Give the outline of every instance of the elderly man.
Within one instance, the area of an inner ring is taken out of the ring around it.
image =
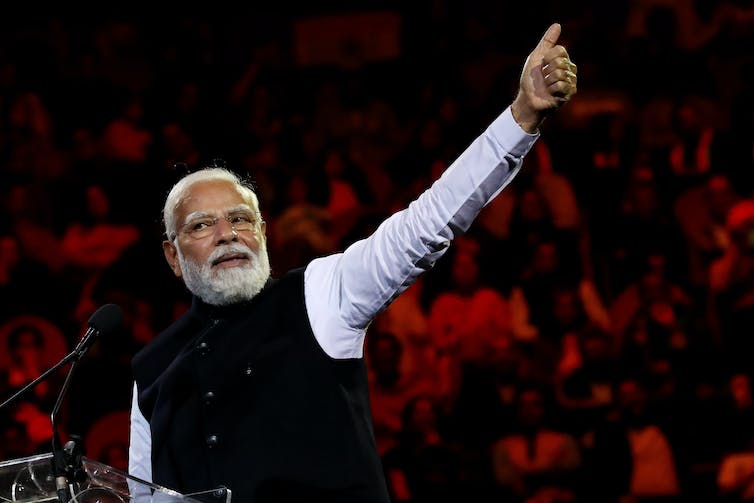
[[[517,98],[426,192],[408,207],[387,219],[373,235],[350,246],[345,252],[318,259],[277,279],[271,279],[265,243],[265,228],[255,194],[231,172],[215,168],[189,174],[175,185],[165,201],[164,216],[167,239],[163,244],[166,261],[195,297],[191,309],[133,359],[135,381],[129,462],[132,475],[187,493],[222,486],[232,489],[233,500],[246,503],[283,502],[389,502],[389,498],[374,440],[363,351],[364,335],[371,319],[443,255],[453,238],[466,231],[479,211],[510,182],[538,135],[538,127],[546,115],[568,101],[576,91],[576,69],[563,46],[556,45],[561,25],[555,24],[549,28],[524,65]]]

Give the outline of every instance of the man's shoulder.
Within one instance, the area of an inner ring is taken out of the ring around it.
[[[169,359],[182,347],[186,344],[191,337],[193,332],[192,327],[199,325],[200,321],[193,310],[189,309],[178,318],[132,357],[132,367],[134,376],[137,380],[143,375],[152,373],[147,369],[163,367],[165,358]]]
[[[141,350],[143,351],[153,346],[159,345],[171,338],[184,333],[187,328],[194,324],[198,323],[198,318],[192,307],[183,313],[165,328],[149,343]]]
[[[298,267],[290,270],[285,273],[277,278],[271,279],[271,284],[276,285],[281,283],[286,283],[291,281],[295,281],[300,279],[304,276],[307,266]]]

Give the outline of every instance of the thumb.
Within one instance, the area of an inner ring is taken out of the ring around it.
[[[558,23],[553,23],[547,30],[539,42],[534,50],[538,52],[543,52],[551,48],[556,44],[561,32],[561,25]]]

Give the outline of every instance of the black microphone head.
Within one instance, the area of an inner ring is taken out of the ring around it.
[[[119,328],[122,323],[123,316],[121,308],[115,304],[105,304],[95,311],[89,319],[88,322],[88,326],[97,331],[99,335],[108,334]]]

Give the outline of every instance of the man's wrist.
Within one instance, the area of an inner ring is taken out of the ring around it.
[[[519,94],[511,105],[511,113],[514,119],[521,128],[528,133],[533,134],[538,133],[539,126],[542,122],[543,118],[542,114],[537,112],[524,102],[524,98]]]

